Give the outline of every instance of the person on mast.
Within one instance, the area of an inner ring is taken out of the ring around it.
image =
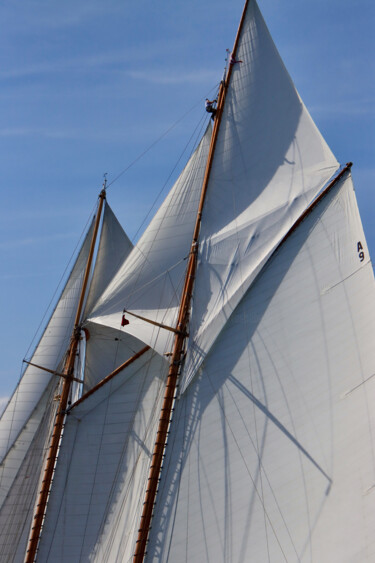
[[[217,109],[213,106],[217,103],[217,99],[210,101],[210,100],[206,98],[205,102],[205,106],[206,112],[211,113],[211,117],[213,121],[214,120]]]
[[[233,66],[234,65],[238,63],[242,63],[244,61],[235,58],[233,54],[233,52],[232,54],[228,48],[227,50],[226,50],[229,56],[229,65]]]

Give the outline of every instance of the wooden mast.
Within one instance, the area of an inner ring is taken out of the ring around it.
[[[66,359],[63,371],[64,376],[62,390],[46,462],[44,469],[44,474],[40,492],[37,501],[25,559],[25,563],[33,563],[35,559],[45,513],[59,447],[61,437],[63,429],[71,386],[74,379],[74,367],[78,345],[81,335],[80,321],[86,294],[100,221],[103,206],[106,195],[106,179],[99,197],[99,203],[87,262],[82,286],[74,323],[74,326]]]
[[[168,431],[171,420],[172,410],[184,346],[189,318],[192,294],[195,279],[202,212],[206,195],[218,133],[221,121],[226,94],[234,64],[230,62],[225,80],[220,85],[217,108],[206,167],[202,186],[200,199],[186,274],[179,310],[173,349],[166,385],[163,403],[159,420],[159,424],[151,462],[142,513],[134,555],[133,563],[143,563],[146,547],[157,490]],[[232,53],[233,60],[235,59],[240,35],[243,25],[249,1],[246,0],[236,37]]]

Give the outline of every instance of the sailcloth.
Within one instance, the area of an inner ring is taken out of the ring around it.
[[[83,392],[88,391],[127,360],[133,356],[143,348],[144,344],[136,338],[128,334],[126,330],[115,329],[92,322],[85,322],[85,331],[87,335],[85,355],[84,385]]]
[[[28,366],[0,421],[0,445],[3,458],[0,467],[0,555],[5,561],[15,556],[16,548],[21,553],[26,544],[44,455],[48,444],[46,438],[53,426],[53,414],[58,404],[58,379],[52,375],[33,366]],[[70,341],[76,311],[89,252],[93,229],[92,221],[72,270],[49,322],[32,357],[31,362],[59,372],[63,369],[64,357]],[[108,205],[106,205],[104,213],[97,258],[86,306],[86,311],[101,292],[131,249],[131,244]]]
[[[202,365],[199,373],[176,404],[147,551],[146,562],[229,561],[318,561],[324,563],[335,561],[372,561],[375,557],[374,526],[375,470],[372,428],[375,421],[375,392],[373,335],[375,330],[375,288],[372,268],[356,204],[351,178],[347,177],[328,194],[280,247],[236,308]],[[357,250],[360,242],[364,255]]]
[[[145,557],[146,563],[250,562],[375,562],[375,434],[375,287],[373,271],[348,168],[332,181],[339,165],[306,110],[276,50],[255,1],[247,1],[232,67],[212,162],[208,163],[211,125],[158,212],[134,249],[108,205],[105,209],[96,262],[85,303],[75,367],[85,380],[74,383],[67,410],[46,508],[41,532],[31,521],[43,475],[42,468],[56,414],[59,379],[36,368],[27,368],[0,421],[0,558],[22,563],[31,526],[38,537],[37,563],[132,562],[149,482],[155,444],[164,448],[158,421],[170,422],[157,491]],[[92,225],[58,303],[31,361],[54,370],[62,368],[72,329],[91,240]],[[198,257],[185,353],[168,365],[175,327],[206,166],[211,165],[200,231]],[[168,371],[180,370],[171,421],[164,400]],[[122,323],[124,308],[128,324]]]
[[[186,265],[186,258],[190,250],[211,134],[210,124],[202,140],[175,184],[143,235],[100,299],[89,320],[119,329],[123,308],[149,319],[174,327],[181,293]],[[127,333],[135,336],[161,353],[171,348],[171,333],[164,329],[160,329],[146,322],[129,316],[130,323],[126,328]]]
[[[144,345],[135,339],[130,337],[118,330],[88,322],[87,318],[91,313],[98,299],[105,289],[113,279],[121,266],[131,251],[133,246],[106,200],[104,211],[98,251],[85,309],[83,326],[85,339],[84,346],[84,381],[83,392],[86,392],[123,362],[137,352]],[[116,329],[120,329],[119,322]]]
[[[186,388],[220,331],[253,280],[282,238],[338,167],[338,163],[306,110],[282,62],[255,1],[250,1],[239,39],[236,59],[242,61],[234,65],[227,93],[214,156],[201,227],[198,271],[194,291],[193,312],[190,325],[190,342],[182,389]]]
[[[165,379],[168,365],[164,358],[150,350],[129,367],[101,387],[71,410],[66,422],[64,434],[38,553],[39,561],[58,563],[95,561],[99,563],[131,560],[134,548],[143,501],[152,449],[156,438],[156,428],[164,392]]]
[[[91,312],[96,302],[107,286],[113,279],[122,264],[129,254],[133,247],[131,242],[124,231],[106,199],[104,209],[103,218],[98,251],[85,309],[84,318],[87,318]]]
[[[33,366],[28,366],[23,375],[0,420],[0,506],[6,497],[33,439],[48,405],[43,397],[49,383],[54,376]],[[71,334],[81,286],[90,246],[90,240],[93,228],[91,224],[71,273],[49,322],[30,361],[49,369],[55,370],[62,367],[62,361],[69,344]]]
[[[43,466],[48,451],[48,447],[58,403],[54,398],[58,393],[59,381],[52,378],[27,425],[28,433],[25,428],[17,439],[16,447],[11,449],[5,461],[5,466],[2,478],[2,502],[0,510],[0,560],[4,563],[14,563],[23,562],[27,547],[29,533],[31,526],[36,499],[39,492]],[[32,440],[24,455],[24,443],[28,444],[30,429],[34,425],[39,421]],[[20,466],[20,457],[23,462]],[[3,492],[7,492],[6,497]]]

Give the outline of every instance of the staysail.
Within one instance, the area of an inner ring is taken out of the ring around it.
[[[156,424],[161,406],[167,368],[167,361],[150,350],[130,366],[71,410],[67,419],[57,467],[38,553],[40,561],[62,562],[69,561],[95,561],[99,563],[131,560],[144,493],[152,448],[156,437]]]
[[[123,308],[149,319],[171,326],[175,325],[186,265],[186,258],[189,252],[208,152],[211,134],[210,124],[198,147],[143,235],[109,286],[101,297],[90,318],[92,321],[118,329],[121,322]],[[126,331],[153,347],[161,354],[170,350],[171,333],[130,316],[130,322]]]

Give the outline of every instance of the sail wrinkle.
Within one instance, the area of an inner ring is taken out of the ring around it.
[[[246,1],[225,94],[211,154],[211,120],[202,140],[138,243],[133,247],[109,207],[105,206],[101,236],[85,306],[75,366],[84,382],[74,387],[65,419],[36,558],[43,563],[132,562],[140,533],[147,528],[145,563],[318,561],[322,563],[375,561],[375,433],[375,289],[374,274],[356,202],[349,164],[337,176],[338,164],[302,102],[273,43],[255,0]],[[33,512],[44,477],[42,465],[48,453],[63,381],[29,365],[0,421],[0,559],[19,563],[24,559]],[[91,227],[58,304],[31,360],[59,372],[69,339],[90,245]],[[193,293],[186,342],[174,338],[183,286]],[[169,394],[179,373],[161,466],[153,455],[161,444]],[[152,525],[143,525],[151,484],[157,480],[157,496],[152,508]],[[202,212],[197,256],[191,247],[198,209]]]
[[[360,262],[356,246],[359,240],[367,257],[368,251],[356,204],[351,178],[348,173],[327,193],[276,251],[234,311],[207,355],[198,373],[176,403],[147,552],[146,562],[193,561],[204,558],[208,561],[323,561],[372,561],[375,545],[371,531],[374,525],[371,494],[375,473],[373,438],[375,380],[372,376],[375,359],[373,336],[375,329],[375,290],[373,273],[368,261]],[[355,387],[356,393],[346,393]]]
[[[88,331],[89,337],[86,343],[85,364],[83,394],[91,389],[113,371],[138,352],[144,347],[144,343],[122,330],[116,329],[91,322],[87,322],[84,328]]]
[[[41,561],[57,563],[76,561],[128,561],[132,558],[147,479],[148,469],[156,436],[156,428],[162,401],[168,363],[150,349],[128,367],[95,391],[82,402],[73,407],[66,422],[60,452],[38,554]]]
[[[186,266],[186,257],[190,250],[210,141],[212,129],[209,125],[199,145],[165,200],[138,243],[134,248],[98,302],[90,318],[93,322],[119,329],[123,308],[148,319],[170,326],[175,326]],[[171,334],[167,331],[156,328],[146,322],[132,318],[125,331],[162,353],[171,348]]]
[[[315,198],[338,168],[337,162],[312,120],[301,100],[282,62],[255,2],[250,2],[238,44],[237,59],[242,61],[234,65],[226,96],[208,187],[200,236],[199,258],[194,293],[194,302],[190,325],[190,336],[181,392],[186,389],[228,319],[270,256],[291,227]],[[228,280],[226,259],[238,255]]]

